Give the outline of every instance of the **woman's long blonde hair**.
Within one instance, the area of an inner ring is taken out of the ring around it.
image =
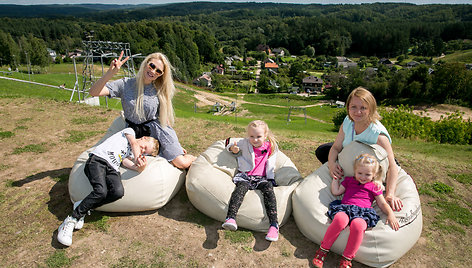
[[[261,120],[255,120],[251,122],[250,122],[247,127],[247,131],[248,131],[250,127],[255,128],[262,127],[264,130],[264,132],[271,145],[271,156],[277,149],[278,151],[278,146],[277,141],[275,137],[268,127],[267,123]]]
[[[364,102],[366,103],[369,109],[369,113],[368,117],[371,124],[372,123],[376,121],[381,119],[381,117],[378,112],[377,109],[377,105],[375,97],[373,96],[371,92],[366,89],[362,87],[357,87],[357,88],[353,90],[350,94],[347,99],[346,104],[347,113],[349,117],[353,122],[353,120],[349,114],[350,103],[353,96],[355,96],[359,98]]]
[[[358,155],[355,160],[354,165],[354,171],[356,171],[357,167],[362,166],[371,166],[373,169],[374,177],[372,181],[375,183],[379,190],[384,188],[383,187],[381,173],[382,168],[381,167],[376,157],[366,153],[365,153]]]
[[[173,68],[168,59],[163,53],[152,53],[145,58],[141,64],[138,72],[136,81],[137,81],[136,113],[142,120],[144,117],[143,98],[144,94],[144,72],[147,70],[149,62],[154,59],[161,60],[164,66],[163,74],[152,82],[157,91],[157,95],[159,100],[159,120],[162,127],[171,126],[174,124],[174,112],[172,100],[176,90],[173,81],[172,74]]]

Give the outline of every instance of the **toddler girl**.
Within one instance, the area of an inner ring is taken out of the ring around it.
[[[392,210],[382,194],[382,186],[380,174],[380,167],[376,158],[368,154],[361,154],[355,159],[354,168],[355,177],[346,177],[342,183],[337,179],[333,179],[331,186],[331,191],[333,195],[344,195],[341,201],[336,200],[330,203],[329,208],[328,215],[332,222],[328,228],[319,248],[316,252],[313,261],[314,267],[322,267],[325,257],[342,230],[348,225],[350,226],[350,231],[346,247],[343,254],[339,267],[352,267],[351,261],[354,257],[362,242],[365,230],[376,225],[380,218],[372,207],[372,202],[375,200],[380,209],[387,215],[387,222],[396,232],[399,228],[399,224]]]
[[[226,141],[226,149],[237,157],[238,165],[238,172],[233,179],[236,187],[231,196],[227,216],[225,221],[221,227],[230,230],[237,230],[237,225],[235,219],[247,191],[257,189],[261,191],[263,195],[265,208],[271,225],[265,238],[270,241],[278,241],[278,228],[276,198],[273,189],[276,185],[274,177],[274,171],[278,149],[277,142],[264,121],[258,120],[250,122],[247,128],[247,133],[248,137],[237,142],[231,143],[229,138]]]

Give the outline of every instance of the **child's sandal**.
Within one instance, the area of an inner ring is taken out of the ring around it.
[[[343,256],[340,262],[339,267],[340,268],[352,268],[352,264],[351,260]]]
[[[315,256],[313,260],[313,264],[315,267],[322,268],[323,266],[324,261],[328,253],[329,252],[325,250],[320,247],[317,251],[316,250]]]

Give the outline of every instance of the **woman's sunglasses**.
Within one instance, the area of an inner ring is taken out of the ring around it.
[[[149,66],[149,68],[157,73],[157,74],[162,75],[163,73],[163,71],[157,68],[157,67],[154,63],[150,62],[148,66]]]

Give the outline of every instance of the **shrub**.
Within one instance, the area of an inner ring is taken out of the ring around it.
[[[444,118],[442,118],[434,124],[434,127],[431,132],[431,138],[440,143],[461,144],[472,144],[472,126],[470,121],[463,121],[462,117],[462,113],[457,111]]]
[[[338,111],[337,111],[335,115],[333,116],[332,120],[334,124],[335,130],[338,131],[339,131],[339,129],[344,120],[347,115],[347,113],[346,109],[342,109]]]
[[[417,138],[425,140],[428,140],[428,136],[433,123],[429,118],[416,115],[412,113],[412,108],[407,105],[400,105],[395,109],[391,111],[382,113],[382,123],[387,129],[392,136],[406,138]]]
[[[415,138],[430,141],[441,143],[458,144],[472,144],[472,124],[469,119],[467,122],[462,119],[462,113],[457,111],[443,118],[436,122],[431,121],[431,119],[427,117],[423,117],[413,114],[411,107],[400,105],[394,110],[382,113],[382,123],[387,129],[392,136],[413,139]]]

